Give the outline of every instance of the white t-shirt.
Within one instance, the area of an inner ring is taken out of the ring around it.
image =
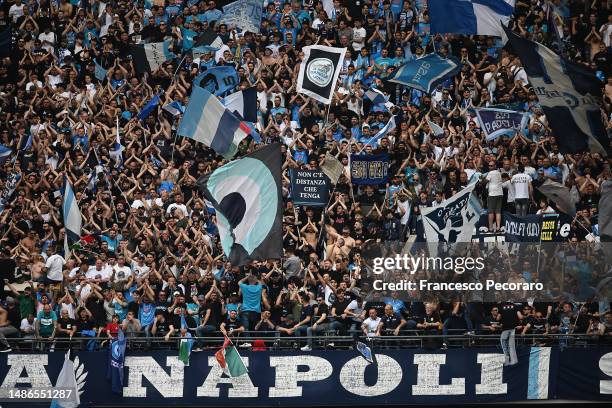
[[[366,326],[368,331],[367,336],[371,337],[375,336],[376,332],[377,329],[381,321],[381,318],[377,317],[376,319],[372,319],[369,317],[363,321],[363,325],[365,325]]]
[[[514,187],[515,191],[515,199],[529,199],[529,183],[532,181],[531,176],[525,173],[518,173],[511,178],[511,182]]]
[[[366,31],[364,27],[360,27],[362,28],[353,28],[353,42],[352,44],[355,51],[360,51],[363,47],[365,43],[366,33]]]
[[[503,196],[502,182],[501,173],[497,170],[493,170],[487,174],[486,178],[489,182],[488,187],[489,196]]]
[[[48,279],[56,281],[62,281],[63,279],[62,269],[64,264],[66,263],[63,257],[58,254],[51,255],[46,261],[45,267],[48,268],[47,277]]]
[[[28,334],[33,335],[35,334],[35,325],[36,319],[35,317],[31,325],[27,318],[23,318],[21,322],[20,327],[21,331]]]
[[[173,214],[175,209],[177,209],[177,208],[181,210],[184,216],[188,216],[189,214],[187,208],[185,204],[181,204],[173,203],[169,205],[166,212],[168,213],[166,214]]]

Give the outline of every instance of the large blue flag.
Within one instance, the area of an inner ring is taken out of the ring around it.
[[[473,35],[479,35],[502,36],[503,34],[501,23],[507,24],[514,10],[515,0],[428,0],[428,7],[430,22],[430,29],[431,33],[447,33]]]
[[[206,90],[216,96],[220,96],[229,91],[233,90],[238,85],[239,81],[238,75],[236,69],[232,66],[215,66],[208,69],[199,75],[194,79],[193,84]]]
[[[422,58],[411,61],[401,66],[389,76],[388,81],[414,88],[426,93],[429,93],[448,78],[457,74],[461,70],[461,65],[457,59],[453,58],[445,59],[436,54],[430,54]]]
[[[138,114],[137,117],[140,121],[145,119],[156,109],[160,102],[160,98],[159,94],[157,94],[146,104]]]
[[[240,143],[250,132],[249,127],[231,112],[213,95],[205,89],[195,85],[177,132],[180,135],[195,140],[210,147],[219,154],[229,159],[234,156]]]
[[[124,367],[126,344],[126,340],[123,331],[119,328],[118,336],[116,340],[111,341],[110,345],[107,375],[107,379],[111,380],[111,388],[114,393],[122,395],[123,393],[124,379]]]

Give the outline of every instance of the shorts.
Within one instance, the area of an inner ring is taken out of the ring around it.
[[[501,213],[502,206],[503,202],[503,195],[501,196],[489,196],[487,199],[487,209],[489,213]]]

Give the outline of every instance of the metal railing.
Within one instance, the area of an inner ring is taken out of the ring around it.
[[[397,335],[385,335],[368,337],[368,342],[377,349],[440,348],[496,347],[500,344],[500,334],[482,334],[460,333],[456,330],[450,330],[448,335],[427,333],[417,330],[406,330]],[[107,336],[96,337],[80,336],[71,338],[65,337],[45,338],[23,337],[6,338],[12,349],[20,351],[35,351],[64,350],[70,348],[82,350],[98,350],[107,348],[111,339]],[[230,338],[238,348],[260,348],[280,350],[298,349],[306,344],[307,336],[284,335],[276,331],[252,331]],[[602,338],[596,335],[576,334],[527,334],[515,336],[517,346],[528,346],[539,345],[569,347],[595,347],[603,345],[612,345],[612,340],[609,336]],[[364,332],[350,331],[346,334],[338,334],[331,332],[311,337],[314,349],[351,349],[357,340],[365,341]],[[180,336],[171,336],[168,341],[161,337],[146,337],[144,332],[126,336],[128,348],[136,350],[149,350],[153,349],[166,350],[177,349],[180,340]],[[220,331],[203,337],[193,336],[195,347],[203,349],[217,349],[223,344],[224,338]]]

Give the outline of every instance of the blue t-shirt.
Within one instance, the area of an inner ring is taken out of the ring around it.
[[[261,312],[261,295],[263,288],[262,284],[249,285],[244,283],[240,283],[240,288],[242,292],[242,311],[250,311]]]
[[[150,303],[141,303],[139,309],[139,314],[138,318],[142,326],[144,327],[152,324],[155,316],[155,311],[156,309],[154,304]]]

